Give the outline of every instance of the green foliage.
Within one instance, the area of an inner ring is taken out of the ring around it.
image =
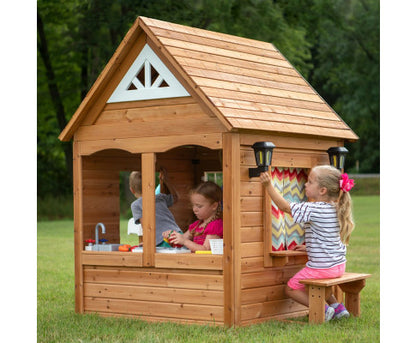
[[[354,165],[356,160],[360,161],[360,172],[379,172],[380,156],[379,148],[380,114],[380,93],[379,20],[379,0],[348,1],[342,0],[323,0],[317,2],[322,12],[327,14],[320,19],[320,35],[317,43],[316,54],[318,63],[311,78],[310,82],[351,128],[357,133],[360,138],[358,142],[346,145],[350,152],[347,158],[347,164]]]
[[[70,143],[60,143],[57,138],[63,127],[52,98],[62,104],[65,121],[69,120],[107,63],[128,30],[139,15],[273,43],[361,138],[358,142],[347,146],[351,153],[347,164],[354,165],[356,160],[360,160],[360,172],[379,172],[379,0],[301,0],[297,1],[281,0],[200,0],[193,1],[177,0],[119,0],[38,0],[38,13],[43,22],[54,77],[52,81],[38,48],[38,99],[37,103],[38,119],[38,196],[71,194],[72,155]],[[49,86],[56,83],[60,98],[51,95]]]
[[[348,253],[347,271],[371,273],[372,277],[366,281],[366,286],[361,293],[361,317],[319,325],[308,325],[306,317],[297,319],[291,323],[274,321],[241,328],[226,328],[166,323],[147,323],[137,319],[121,318],[103,318],[93,314],[79,315],[74,312],[74,273],[73,242],[73,221],[61,221],[38,222],[37,241],[37,285],[38,297],[37,318],[38,342],[124,342],[254,342],[332,342],[378,342],[380,338],[380,202],[379,196],[369,197],[354,197],[354,214],[357,226],[351,237]],[[127,221],[121,221],[121,242],[130,244],[135,242],[127,235]]]

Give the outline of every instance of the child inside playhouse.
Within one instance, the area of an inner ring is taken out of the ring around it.
[[[160,184],[163,186],[160,193],[155,195],[155,205],[156,227],[156,246],[161,247],[170,247],[170,245],[163,240],[163,231],[168,230],[183,233],[176,223],[173,215],[169,209],[178,199],[178,194],[175,187],[171,183],[168,177],[167,172],[164,168],[161,168],[159,176]],[[130,190],[137,199],[131,204],[131,209],[135,223],[139,224],[142,217],[142,181],[140,172],[136,171],[132,171],[129,177],[129,184]],[[167,191],[171,194],[165,194],[164,191]]]
[[[347,174],[343,174],[337,169],[328,165],[314,167],[309,174],[307,183],[305,185],[305,191],[309,201],[298,203],[290,203],[273,187],[269,173],[263,173],[259,176],[261,182],[279,209],[291,215],[296,223],[305,223],[305,245],[298,245],[295,250],[307,250],[308,260],[305,267],[293,276],[288,282],[286,288],[286,294],[296,301],[309,307],[309,298],[304,285],[298,281],[305,279],[318,278],[332,278],[341,276],[345,273],[346,259],[346,247],[354,227],[352,215],[352,202],[349,192],[354,185],[354,181],[348,178]],[[325,320],[338,319],[344,317],[349,317],[349,313],[341,302],[339,304],[332,293],[326,300],[328,304],[325,305]]]
[[[175,232],[169,236],[170,232],[166,230],[163,234],[164,237],[168,238],[171,243],[182,245],[189,249],[193,252],[199,250],[210,250],[210,246],[209,239],[218,239],[223,237],[223,227],[221,201],[222,201],[222,191],[220,187],[213,182],[208,181],[201,184],[191,191],[190,198],[193,211],[198,220],[191,224],[188,230],[183,234]]]

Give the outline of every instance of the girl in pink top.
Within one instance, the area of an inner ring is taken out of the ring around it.
[[[210,246],[209,239],[216,239],[223,238],[223,226],[221,205],[222,195],[221,187],[214,183],[209,181],[201,184],[191,192],[190,198],[194,214],[199,219],[190,225],[188,231],[183,234],[176,232],[171,233],[169,239],[171,243],[183,245],[193,252],[199,250],[210,250]],[[166,231],[162,234],[166,239],[169,235],[170,231]]]

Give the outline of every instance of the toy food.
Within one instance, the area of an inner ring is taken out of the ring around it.
[[[118,250],[122,252],[126,252],[130,251],[131,247],[130,245],[126,244],[119,246]]]

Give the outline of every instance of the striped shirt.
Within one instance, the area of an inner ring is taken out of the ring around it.
[[[327,269],[342,264],[346,262],[346,247],[341,241],[339,232],[340,228],[335,206],[325,202],[303,202],[301,203],[290,203],[291,212],[293,218],[296,223],[305,223],[305,241],[308,258],[307,267],[318,269]]]

